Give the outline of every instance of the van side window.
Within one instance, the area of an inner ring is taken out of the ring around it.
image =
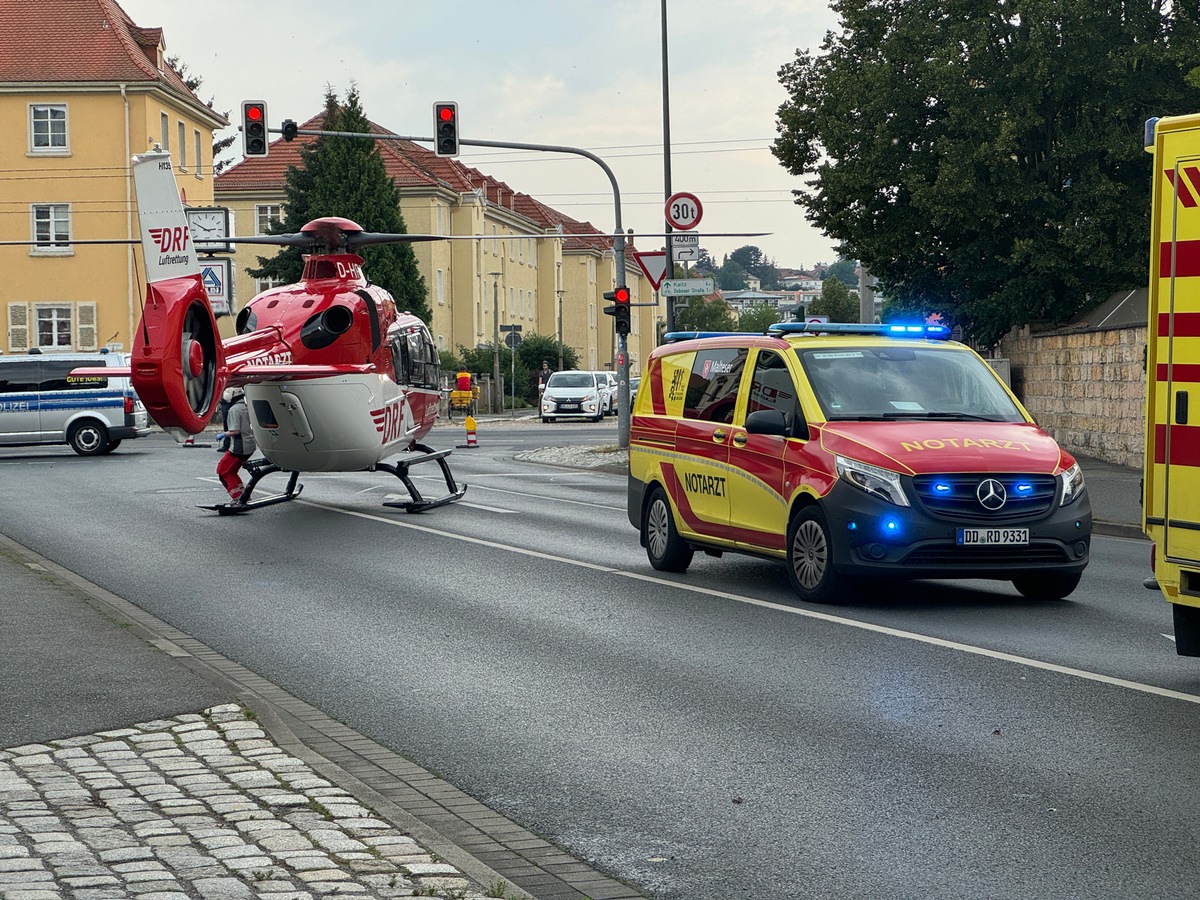
[[[39,389],[40,378],[38,360],[20,360],[0,365],[0,393],[22,393],[35,392]]]
[[[685,397],[683,414],[684,418],[732,424],[739,383],[746,364],[748,352],[747,348],[721,348],[697,351]]]
[[[795,385],[783,357],[774,351],[760,351],[755,362],[748,403],[747,414],[760,410],[775,409],[783,413],[789,422],[794,424],[800,418],[800,410]]]
[[[42,364],[41,387],[42,392],[105,388],[109,385],[106,377],[86,377],[74,376],[70,374],[73,369],[81,367],[84,363],[77,361],[44,360]]]

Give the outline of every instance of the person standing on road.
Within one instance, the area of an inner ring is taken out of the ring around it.
[[[226,434],[229,440],[228,448],[217,465],[216,473],[233,501],[237,502],[241,499],[244,489],[244,485],[238,473],[244,464],[254,453],[257,448],[243,388],[232,388],[233,396],[226,418]]]
[[[550,376],[552,373],[548,361],[544,360],[538,373],[538,389],[539,397],[543,394]]]

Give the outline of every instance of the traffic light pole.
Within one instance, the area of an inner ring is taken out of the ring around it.
[[[574,154],[587,158],[599,165],[610,181],[614,198],[615,228],[613,243],[616,270],[619,284],[625,283],[625,235],[622,224],[620,194],[616,178],[610,167],[599,157],[584,149],[566,146],[517,142],[471,140],[459,138],[458,145]],[[630,424],[629,393],[629,365],[626,336],[617,335],[619,393],[618,438],[620,449],[628,449]],[[435,144],[435,138],[426,136],[410,136],[295,128],[293,122],[286,120],[283,128],[267,130],[272,133],[294,136],[299,135],[363,138],[378,140],[398,140]]]

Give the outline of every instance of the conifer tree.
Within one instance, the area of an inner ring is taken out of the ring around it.
[[[400,192],[387,172],[375,141],[361,138],[321,136],[300,148],[302,167],[289,166],[282,220],[272,233],[295,233],[315,217],[335,216],[350,219],[369,232],[408,233],[400,207]],[[410,312],[428,322],[431,314],[426,301],[427,290],[410,243],[370,246],[360,250],[367,278],[392,293],[399,310]],[[327,89],[322,130],[369,134],[372,128],[363,110],[357,88],[352,86],[341,104],[332,88]],[[303,271],[302,249],[289,246],[271,258],[258,257],[259,268],[246,270],[253,277],[298,281]]]

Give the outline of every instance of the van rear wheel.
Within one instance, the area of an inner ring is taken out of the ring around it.
[[[801,600],[816,603],[830,603],[842,599],[847,585],[847,580],[836,571],[833,564],[833,550],[828,523],[822,511],[817,506],[809,506],[798,511],[789,524],[787,536],[787,563],[789,579],[794,591]]]
[[[116,439],[112,440],[109,440],[103,452],[105,454],[110,453],[119,447],[121,443],[121,439]]]
[[[85,456],[99,455],[107,451],[109,444],[108,430],[101,423],[90,420],[74,423],[69,432],[67,438],[68,443],[77,454]]]
[[[655,487],[642,519],[642,540],[646,548],[649,561],[655,570],[673,572],[685,572],[695,553],[679,535],[675,527],[669,501],[665,492],[661,487]]]

